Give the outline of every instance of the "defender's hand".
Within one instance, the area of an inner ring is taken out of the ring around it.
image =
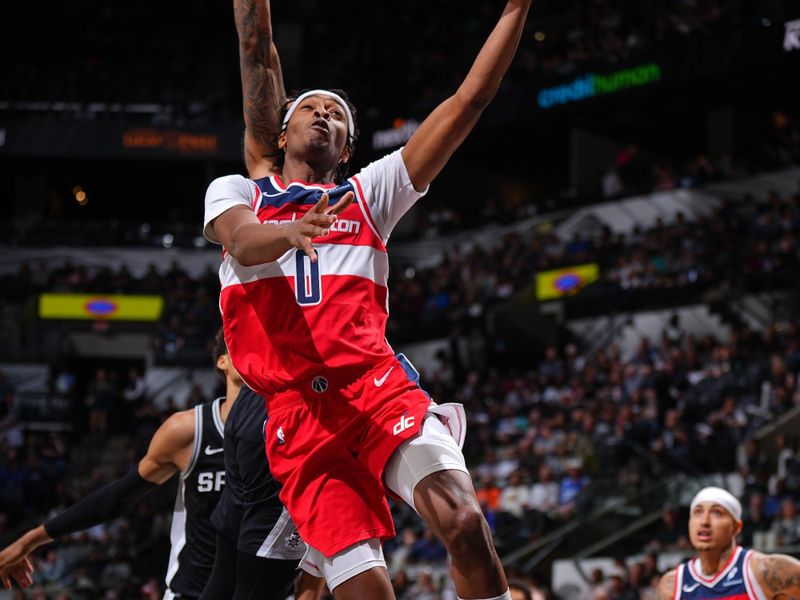
[[[24,536],[5,548],[0,554],[0,578],[7,589],[12,589],[12,579],[16,581],[20,587],[24,589],[30,586],[33,582],[32,578],[33,566],[27,557],[35,548],[35,546],[31,547],[26,542],[26,537]]]

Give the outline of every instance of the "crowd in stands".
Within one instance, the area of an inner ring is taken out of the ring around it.
[[[481,504],[503,552],[537,539],[590,508],[598,501],[595,484],[607,480],[632,493],[656,479],[676,474],[734,473],[747,508],[743,541],[766,548],[800,544],[800,525],[796,503],[800,493],[800,465],[796,437],[778,438],[775,450],[752,439],[754,430],[800,403],[797,374],[800,369],[800,327],[793,323],[776,323],[763,333],[738,330],[727,340],[693,337],[682,332],[679,323],[670,323],[659,340],[643,339],[637,353],[626,360],[614,346],[587,353],[573,345],[549,349],[542,360],[525,371],[473,369],[461,377],[446,354],[438,365],[420,365],[425,386],[435,398],[464,403],[471,418],[465,451]],[[82,442],[56,434],[43,435],[12,424],[14,389],[4,384],[4,433],[0,437],[0,490],[4,490],[0,522],[7,528],[22,516],[43,516],[64,506],[101,484],[101,470],[95,469],[89,478],[76,476],[77,449],[102,444],[108,431],[129,436],[133,443],[110,475],[118,475],[135,463],[151,434],[169,411],[160,412],[142,395],[137,373],[97,374],[77,394],[90,405]],[[163,569],[169,519],[168,493],[161,501],[146,502],[126,521],[96,528],[37,554],[37,581],[42,585],[105,588],[117,582],[146,587]],[[447,577],[443,546],[425,530],[409,508],[394,506],[400,535],[386,546],[387,557],[401,598],[446,598]],[[687,548],[683,523],[670,508],[645,549],[647,554]],[[622,585],[642,593],[652,583],[643,567],[630,567],[626,574],[596,581],[611,598],[628,597],[615,587]],[[91,411],[97,409],[97,395],[111,380],[119,382],[107,398],[109,413],[131,416],[97,431]]]
[[[783,198],[773,191],[765,203],[749,197],[739,200],[723,199],[712,212],[691,222],[681,213],[671,225],[658,221],[652,228],[616,235],[606,228],[597,235],[562,241],[551,230],[536,228],[525,234],[511,234],[487,247],[455,248],[436,267],[418,268],[402,261],[392,261],[390,317],[386,332],[391,340],[404,342],[449,335],[454,332],[479,353],[492,350],[484,347],[487,318],[493,307],[532,285],[537,272],[595,261],[600,267],[600,279],[567,303],[575,313],[601,310],[610,304],[622,309],[666,306],[678,299],[699,299],[699,294],[713,288],[731,292],[794,288],[800,260],[800,192]],[[54,267],[43,262],[22,265],[18,273],[2,278],[9,301],[23,303],[43,292],[163,294],[166,302],[154,344],[160,363],[201,363],[219,322],[217,274],[211,268],[194,280],[175,263],[163,273],[153,265],[141,277],[134,277],[124,266],[115,272],[107,268],[91,269],[69,262]]]
[[[203,2],[194,8],[191,28],[178,7],[162,10],[157,20],[151,17],[152,3],[109,7],[101,11],[87,11],[80,0],[73,0],[51,9],[46,20],[32,11],[23,11],[18,27],[7,24],[3,37],[11,48],[27,23],[36,23],[43,40],[15,62],[0,91],[1,100],[44,102],[112,102],[154,103],[169,106],[158,119],[193,120],[239,114],[238,82],[230,76],[235,72],[237,47],[230,4]],[[353,25],[351,10],[342,11],[319,0],[309,0],[291,5],[273,5],[276,38],[290,72],[288,79],[341,87],[345,81],[353,98],[371,98],[374,105],[389,109],[438,100],[458,83],[502,7],[497,3],[466,4],[449,1],[434,5],[417,0],[404,3],[359,3],[359,23],[397,24],[393,27],[361,27],[359,36],[342,36],[335,46],[336,60],[320,63],[312,53],[299,51],[326,31],[346,30]],[[617,0],[594,0],[588,5],[536,4],[536,18],[530,21],[511,78],[529,82],[532,78],[563,77],[593,69],[600,69],[633,60],[661,44],[706,35],[741,21],[740,3],[677,1],[642,7]],[[368,78],[352,78],[352,65],[358,64],[360,71],[372,73]],[[38,74],[46,63],[49,76],[43,79]],[[459,39],[458,45],[445,45],[445,39]],[[67,44],[72,52],[56,51]]]
[[[441,352],[437,364],[420,365],[425,386],[434,397],[464,403],[471,419],[465,451],[485,513],[504,551],[522,546],[592,508],[598,483],[612,481],[621,489],[638,491],[655,479],[677,473],[736,472],[747,506],[764,506],[748,512],[745,535],[753,544],[769,547],[797,543],[793,503],[798,496],[797,439],[784,439],[777,455],[750,439],[754,430],[800,403],[800,327],[794,322],[778,323],[759,334],[737,326],[729,340],[686,335],[677,319],[667,324],[660,339],[644,340],[631,358],[613,346],[590,350],[571,343],[546,349],[541,361],[521,366],[490,361],[483,320],[488,308],[529,284],[533,271],[596,259],[607,281],[621,290],[655,289],[747,280],[757,287],[792,284],[797,265],[798,197],[782,199],[775,193],[765,203],[723,201],[713,215],[691,225],[682,219],[622,238],[605,232],[598,238],[560,243],[548,232],[536,232],[528,239],[514,235],[495,250],[475,249],[458,260],[452,256],[436,269],[409,271],[405,264],[394,268],[391,340],[414,319],[444,318],[466,352]],[[77,264],[27,266],[3,284],[13,302],[23,302],[38,291],[141,292],[166,294],[168,308],[154,338],[158,354],[168,363],[188,348],[207,356],[205,344],[216,324],[218,283],[213,271],[194,281],[175,264],[163,275],[154,267],[137,279],[125,269],[89,271]],[[70,469],[75,438],[27,431],[13,415],[13,390],[4,383],[0,471],[5,529],[18,518],[6,506],[30,516],[46,514],[99,484],[101,473],[76,485]],[[60,583],[102,586],[103,571],[144,573],[136,586],[158,586],[169,516],[168,500],[160,508],[145,504],[142,520],[158,518],[158,525],[146,529],[124,524],[103,528],[38,557],[42,573]],[[133,436],[139,453],[164,415],[143,394],[140,373],[100,369],[78,390],[67,372],[54,373],[53,386],[74,396],[81,420],[73,434],[97,443],[111,433]],[[410,510],[394,506],[401,535],[386,548],[400,597],[449,597],[441,546],[423,530]],[[596,588],[613,599],[648,593],[652,583],[645,566],[597,578]],[[685,547],[685,538],[658,531],[644,549],[649,553]],[[99,545],[108,538],[119,552],[112,565],[99,558]],[[62,569],[74,559],[88,567]],[[132,450],[124,466],[135,463],[136,450]],[[730,450],[740,444],[745,449],[737,455]]]
[[[777,110],[772,116],[771,125],[763,128],[766,134],[761,143],[745,148],[734,154],[728,154],[715,158],[700,154],[684,160],[674,158],[659,158],[642,149],[636,144],[630,144],[617,152],[613,163],[602,177],[600,191],[603,198],[610,199],[672,190],[697,188],[714,181],[736,179],[757,173],[781,169],[800,164],[800,118]]]
[[[723,199],[717,208],[706,216],[690,222],[681,213],[671,225],[658,221],[651,229],[636,228],[630,235],[616,235],[606,228],[596,237],[576,237],[562,242],[551,231],[534,229],[525,235],[511,234],[490,248],[457,249],[446,256],[440,265],[427,269],[415,269],[409,264],[394,265],[393,269],[389,337],[413,336],[420,326],[430,335],[447,332],[457,325],[468,331],[480,326],[492,306],[531,286],[536,272],[590,262],[598,263],[601,275],[598,281],[570,301],[577,308],[604,310],[608,307],[631,308],[630,302],[641,300],[639,307],[673,301],[678,294],[690,295],[719,285],[730,291],[794,287],[800,259],[798,241],[800,230],[800,191],[786,198],[772,191],[766,203],[757,202],[751,196],[739,201]]]

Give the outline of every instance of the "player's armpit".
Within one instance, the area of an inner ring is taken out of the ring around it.
[[[790,556],[779,554],[770,555],[756,554],[753,558],[753,571],[759,584],[769,600],[800,600],[800,561]]]
[[[161,425],[152,438],[146,454],[138,464],[138,473],[144,480],[159,485],[165,482],[177,472],[186,468],[191,457],[194,442],[195,430],[195,410],[186,410],[174,414]]]
[[[675,587],[676,571],[673,569],[665,574],[661,579],[658,586],[657,594],[658,600],[670,600],[674,597]]]

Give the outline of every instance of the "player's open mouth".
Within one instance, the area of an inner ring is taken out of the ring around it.
[[[710,542],[712,537],[711,532],[707,532],[703,531],[705,532],[698,532],[697,535],[698,540],[704,542]]]
[[[328,125],[324,120],[318,119],[311,124],[311,128],[315,130],[326,134],[327,135],[329,134],[329,130]]]

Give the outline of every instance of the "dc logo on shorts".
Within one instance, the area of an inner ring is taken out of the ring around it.
[[[318,393],[322,393],[326,391],[328,387],[328,381],[325,377],[321,376],[316,376],[312,381],[311,386],[314,391]]]

